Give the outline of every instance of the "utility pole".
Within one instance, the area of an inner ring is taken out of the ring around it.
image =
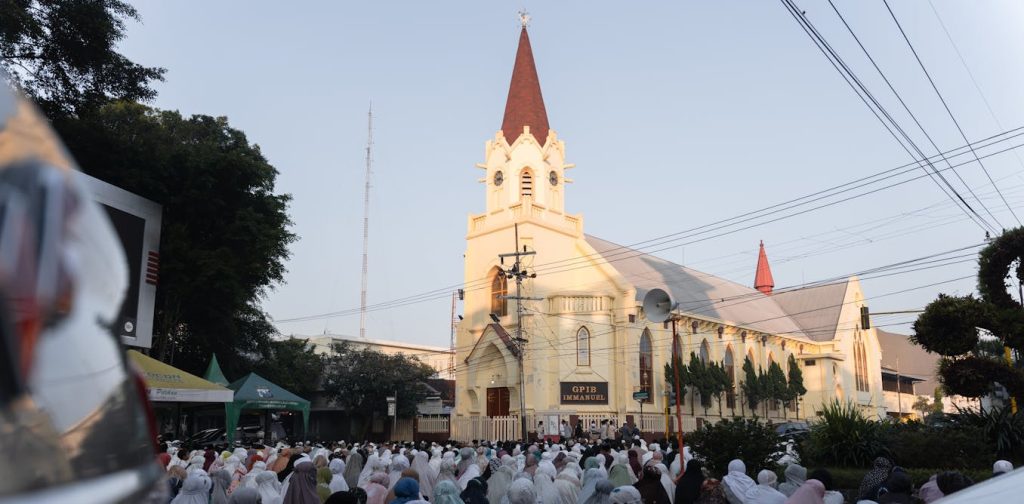
[[[515,252],[498,254],[503,265],[505,257],[514,257],[515,261],[511,269],[504,273],[507,279],[514,279],[516,283],[516,296],[503,296],[504,299],[513,299],[517,301],[516,312],[516,321],[515,339],[518,351],[519,371],[520,413],[521,433],[523,442],[528,441],[528,427],[526,421],[525,388],[525,365],[524,360],[527,341],[524,337],[523,324],[523,300],[543,300],[544,298],[522,297],[522,284],[525,278],[536,278],[536,273],[530,273],[522,266],[521,257],[535,255],[537,251],[527,251],[525,245],[522,251],[519,250],[518,233],[518,224],[515,224]]]
[[[454,379],[455,373],[455,363],[454,359],[455,351],[455,326],[456,322],[455,319],[456,301],[460,290],[453,292],[451,308],[450,329],[450,339],[448,371],[451,379]]]
[[[360,327],[359,331],[360,338],[366,339],[365,329],[368,277],[368,220],[370,197],[372,157],[372,102],[368,110],[368,137],[366,149],[366,163],[364,197],[363,240],[361,293],[360,316]]]

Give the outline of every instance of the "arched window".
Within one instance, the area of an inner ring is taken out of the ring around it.
[[[710,361],[710,349],[708,341],[706,339],[702,341],[700,348],[700,353],[699,357],[702,362],[706,364]]]
[[[521,185],[520,183],[521,195],[522,197],[533,196],[533,183],[532,172],[528,169],[524,169],[521,174]]]
[[[501,269],[497,269],[492,280],[491,291],[491,313],[500,316],[506,316],[508,303],[506,298],[508,291],[507,284],[507,280],[504,273]]]
[[[730,408],[735,408],[735,391],[734,387],[735,379],[735,366],[733,352],[731,346],[727,346],[723,360],[723,365],[729,384],[726,393],[726,406]]]
[[[869,384],[867,368],[866,350],[861,332],[855,332],[854,353],[856,382],[856,390],[864,392],[869,391]]]
[[[577,366],[590,366],[591,362],[590,345],[590,333],[586,327],[582,327],[578,330],[576,339],[577,343]]]
[[[644,329],[640,338],[639,347],[640,390],[648,392],[648,398],[643,402],[652,402],[653,390],[653,354],[652,349],[651,334],[648,329]]]

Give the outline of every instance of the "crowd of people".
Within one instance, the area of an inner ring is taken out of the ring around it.
[[[893,503],[930,502],[969,486],[973,483],[960,472],[938,473],[916,491],[908,474],[885,458],[878,458],[850,501],[834,488],[829,471],[822,469],[809,470],[795,463],[785,467],[782,482],[773,470],[748,468],[741,459],[732,460],[723,476],[708,474],[700,460],[691,457],[687,448],[680,457],[672,442],[647,443],[637,437],[625,440],[540,441],[530,444],[510,442],[475,442],[463,445],[429,443],[356,443],[255,445],[232,450],[167,448],[160,458],[167,468],[172,504],[425,504],[790,504]],[[1013,470],[1009,461],[996,461],[994,475]]]

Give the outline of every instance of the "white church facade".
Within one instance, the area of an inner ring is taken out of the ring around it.
[[[672,325],[651,322],[642,309],[645,294],[659,288],[671,295],[684,363],[692,351],[706,361],[722,362],[736,387],[706,410],[688,397],[683,408],[684,430],[724,417],[753,416],[740,391],[745,357],[762,370],[775,361],[785,369],[791,355],[799,362],[807,391],[796,409],[774,405],[766,413],[773,421],[808,417],[825,402],[837,398],[852,401],[872,416],[884,415],[879,344],[874,329],[861,327],[865,299],[857,278],[793,290],[775,291],[763,246],[753,288],[703,273],[585,233],[584,216],[567,212],[572,190],[565,144],[549,124],[526,27],[521,32],[502,127],[486,145],[481,170],[487,203],[482,212],[468,217],[466,241],[464,318],[456,335],[456,404],[452,419],[454,437],[502,437],[506,419],[525,414],[531,426],[565,419],[634,421],[646,432],[664,432],[669,389],[664,370],[672,355]],[[528,275],[517,294],[515,279],[508,276],[516,258],[499,256],[517,250],[532,253],[521,258]],[[647,400],[634,400],[634,392],[647,392]],[[521,329],[516,307],[522,303]],[[524,375],[520,379],[520,348]],[[522,329],[523,345],[515,338]]]

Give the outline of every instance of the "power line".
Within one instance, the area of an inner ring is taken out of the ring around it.
[[[873,183],[902,175],[917,168],[913,162],[869,176],[864,177],[798,198],[767,207],[759,211],[749,212],[730,218],[637,243],[648,243],[655,242],[651,246],[663,245],[756,219],[760,216],[744,220],[737,219],[832,191],[836,193],[821,196],[803,203],[799,203],[765,214],[769,215],[867,186]],[[466,292],[487,287],[490,281],[488,277],[478,279],[402,298],[370,305],[367,311],[375,311],[399,307],[448,297],[453,288],[463,287]],[[703,241],[792,217],[847,201],[911,182],[927,176],[927,171],[925,175],[920,175],[885,186],[869,190],[855,195],[780,217],[755,223],[741,228],[731,230],[718,234],[649,251],[651,253]],[[626,246],[619,246],[597,254],[586,254],[568,259],[553,261],[536,266],[537,271],[549,272],[557,270],[552,266],[561,263],[570,263],[565,265],[588,263],[591,259],[598,258],[610,263],[636,256],[639,252]],[[991,147],[1024,135],[1024,127],[1018,127],[975,142],[981,148]],[[274,320],[277,323],[288,323],[351,315],[358,312],[354,308],[332,312]],[[1020,147],[1024,144],[1017,144],[1006,148],[983,154],[979,157],[988,158]],[[879,179],[851,187],[847,186],[873,178]],[[964,150],[964,146],[945,152],[947,153]],[[614,258],[624,253],[634,254],[628,257]],[[561,267],[558,272],[574,269]],[[727,223],[717,227],[712,226],[720,223]],[[702,232],[694,232],[702,229],[708,229]],[[617,249],[625,252],[614,253]],[[941,168],[940,172],[951,168]],[[961,164],[966,164],[973,161],[967,161]],[[670,238],[658,242],[662,238]],[[968,153],[964,152],[955,157]]]
[[[943,31],[958,57],[985,106],[995,124],[999,129],[1003,129],[1001,122],[996,115],[991,105],[982,90],[978,82],[966,61],[966,60],[945,24],[941,16],[931,0],[929,0],[929,5]],[[1014,155],[1021,167],[1024,168],[1024,161],[1015,150]]]
[[[911,51],[919,65],[948,114],[965,142],[969,142],[965,133],[960,125],[924,64],[905,31],[897,18],[887,0],[883,0],[885,6]],[[1019,225],[1024,225],[1008,203],[1000,190],[993,180],[989,172],[985,166],[977,156],[972,147],[971,151],[975,156],[976,160],[981,168],[998,193],[1004,204],[1011,213]]]
[[[941,152],[938,146],[903,99],[901,94],[897,91],[886,75],[881,69],[844,17],[837,8],[832,0],[828,0],[830,5],[870,62],[907,113],[911,118],[935,150]],[[992,219],[1001,227],[1003,226],[987,206],[976,195],[971,187],[961,176],[955,169],[953,172],[963,185],[967,188],[970,193]],[[949,161],[943,157],[943,161],[949,164]],[[915,150],[920,151],[915,144]],[[950,184],[950,189],[956,192]]]
[[[996,232],[995,228],[984,219],[941,174],[901,126],[895,120],[832,47],[805,15],[791,0],[781,0],[784,6],[816,46],[842,77],[902,148],[915,160],[920,157],[927,166],[931,168],[931,172],[923,165],[919,165],[949,198],[956,197],[979,227],[986,231]],[[917,156],[908,148],[907,143],[916,151]],[[886,117],[888,124],[879,113]],[[900,133],[898,137],[893,129]]]

